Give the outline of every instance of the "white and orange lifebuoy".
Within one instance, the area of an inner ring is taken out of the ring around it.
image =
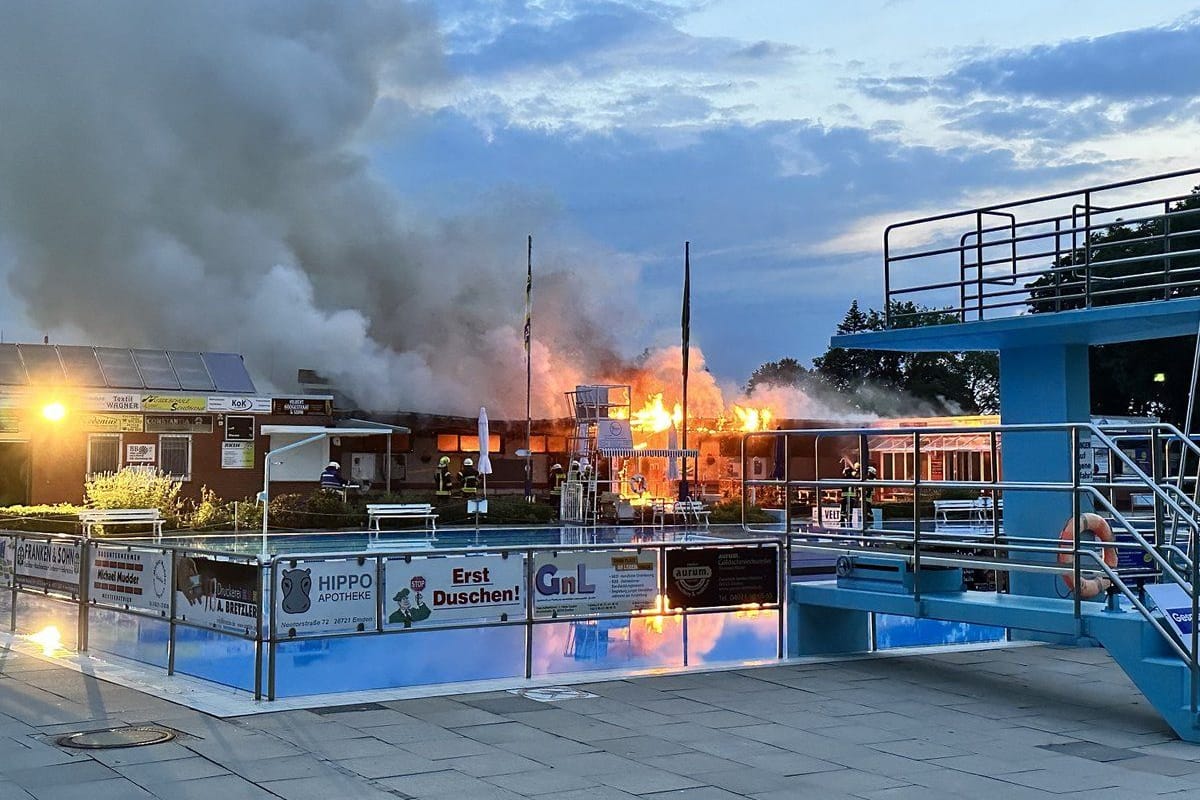
[[[1113,543],[1115,538],[1110,526],[1104,518],[1094,513],[1083,513],[1079,520],[1079,530],[1091,532],[1099,542]],[[1082,577],[1078,594],[1081,599],[1092,598],[1107,590],[1111,583],[1106,577]],[[1060,541],[1066,544],[1066,549],[1060,549],[1058,560],[1059,565],[1071,565],[1073,561],[1072,547],[1075,537],[1075,520],[1068,520],[1060,534]],[[1102,549],[1102,559],[1106,565],[1115,570],[1118,562],[1116,548],[1106,547]],[[1062,578],[1069,592],[1075,592],[1074,576],[1072,572],[1062,573]],[[1086,562],[1081,562],[1082,568],[1087,569]]]

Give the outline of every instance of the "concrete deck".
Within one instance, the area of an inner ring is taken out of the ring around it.
[[[1102,650],[1022,646],[639,678],[573,685],[594,697],[543,702],[503,691],[261,714],[221,719],[12,650],[0,650],[0,797],[4,800],[162,800],[279,798],[287,800],[546,797],[556,800],[792,798],[859,799],[985,797],[1097,797],[1096,789],[1116,788],[1122,796],[1200,797],[1200,748],[1178,741]],[[61,733],[151,722],[180,731],[177,742],[124,750],[72,751],[54,744]]]

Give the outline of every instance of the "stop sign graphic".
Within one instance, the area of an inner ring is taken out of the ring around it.
[[[410,586],[414,592],[418,592],[423,591],[426,586],[426,579],[422,576],[414,576],[410,581]]]

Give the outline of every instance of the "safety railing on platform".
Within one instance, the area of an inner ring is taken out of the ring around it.
[[[1070,458],[1070,477],[1052,481],[1004,480],[995,460],[988,481],[950,479],[932,473],[932,460],[923,460],[922,441],[965,432],[961,427],[782,430],[745,434],[742,443],[743,475],[748,452],[763,449],[762,439],[783,439],[767,446],[782,454],[781,478],[746,479],[747,487],[771,488],[785,496],[783,529],[787,532],[787,551],[813,551],[845,556],[895,556],[912,565],[914,599],[921,598],[920,576],[922,564],[993,570],[998,575],[1023,572],[1068,576],[1070,587],[1083,587],[1083,580],[1099,577],[1107,582],[1108,603],[1120,594],[1140,613],[1191,670],[1191,712],[1200,711],[1200,665],[1197,658],[1198,626],[1190,626],[1190,641],[1180,640],[1144,602],[1142,588],[1147,581],[1176,584],[1190,600],[1192,619],[1200,619],[1197,586],[1200,580],[1200,507],[1180,486],[1165,479],[1167,446],[1171,442],[1200,455],[1200,447],[1175,427],[1157,422],[1106,428],[1089,423],[974,426],[969,432],[986,440],[994,459],[1003,436],[1041,436],[1046,460]],[[922,510],[932,492],[977,492],[982,488],[995,509],[1005,492],[1058,493],[1069,496],[1071,535],[1058,538],[1015,535],[1002,530],[999,514],[992,514],[986,536],[927,532]],[[904,478],[869,473],[865,466],[842,476],[822,476],[823,464],[852,461],[856,465],[870,465],[871,440],[886,437],[910,438],[912,475]],[[871,492],[892,488],[910,494],[909,516],[878,528],[872,523]],[[1150,495],[1152,513],[1148,532],[1117,507],[1117,493]],[[1095,509],[1110,520],[1115,539],[1081,545],[1086,526],[1081,514]],[[817,498],[810,521],[798,521],[790,498],[802,490]],[[845,517],[823,513],[823,493],[831,488],[843,493]],[[1148,472],[1120,445],[1134,437],[1145,441]],[[792,468],[793,455],[803,454],[814,466],[809,476],[797,477]],[[1131,570],[1118,567],[1122,551],[1135,553],[1140,568]],[[1074,617],[1082,617],[1081,591],[1072,591]],[[1184,542],[1168,534],[1168,523],[1187,534]],[[767,534],[777,529],[745,524],[750,533]],[[743,519],[747,518],[748,493],[743,496]],[[1094,472],[1097,462],[1108,465],[1099,476]],[[1120,480],[1114,480],[1114,467],[1120,465]],[[837,525],[825,524],[829,518],[840,519]]]
[[[887,226],[884,237],[885,324],[889,329],[1117,304],[1200,295],[1200,195],[1191,190],[1200,169],[1191,169],[968,210],[919,218]]]

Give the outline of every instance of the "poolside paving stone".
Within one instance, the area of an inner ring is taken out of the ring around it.
[[[1200,747],[1178,741],[1103,651],[1042,645],[868,659],[598,681],[576,686],[595,698],[542,703],[502,691],[217,718],[21,654],[0,650],[0,797],[4,800],[279,800],[428,798],[438,800],[538,797],[560,800],[715,800],[820,797],[824,800],[937,800],[944,797],[1065,798],[1113,790],[1127,796],[1200,797]],[[125,750],[69,751],[56,745],[56,734],[134,723],[163,725],[181,732],[174,743]]]

